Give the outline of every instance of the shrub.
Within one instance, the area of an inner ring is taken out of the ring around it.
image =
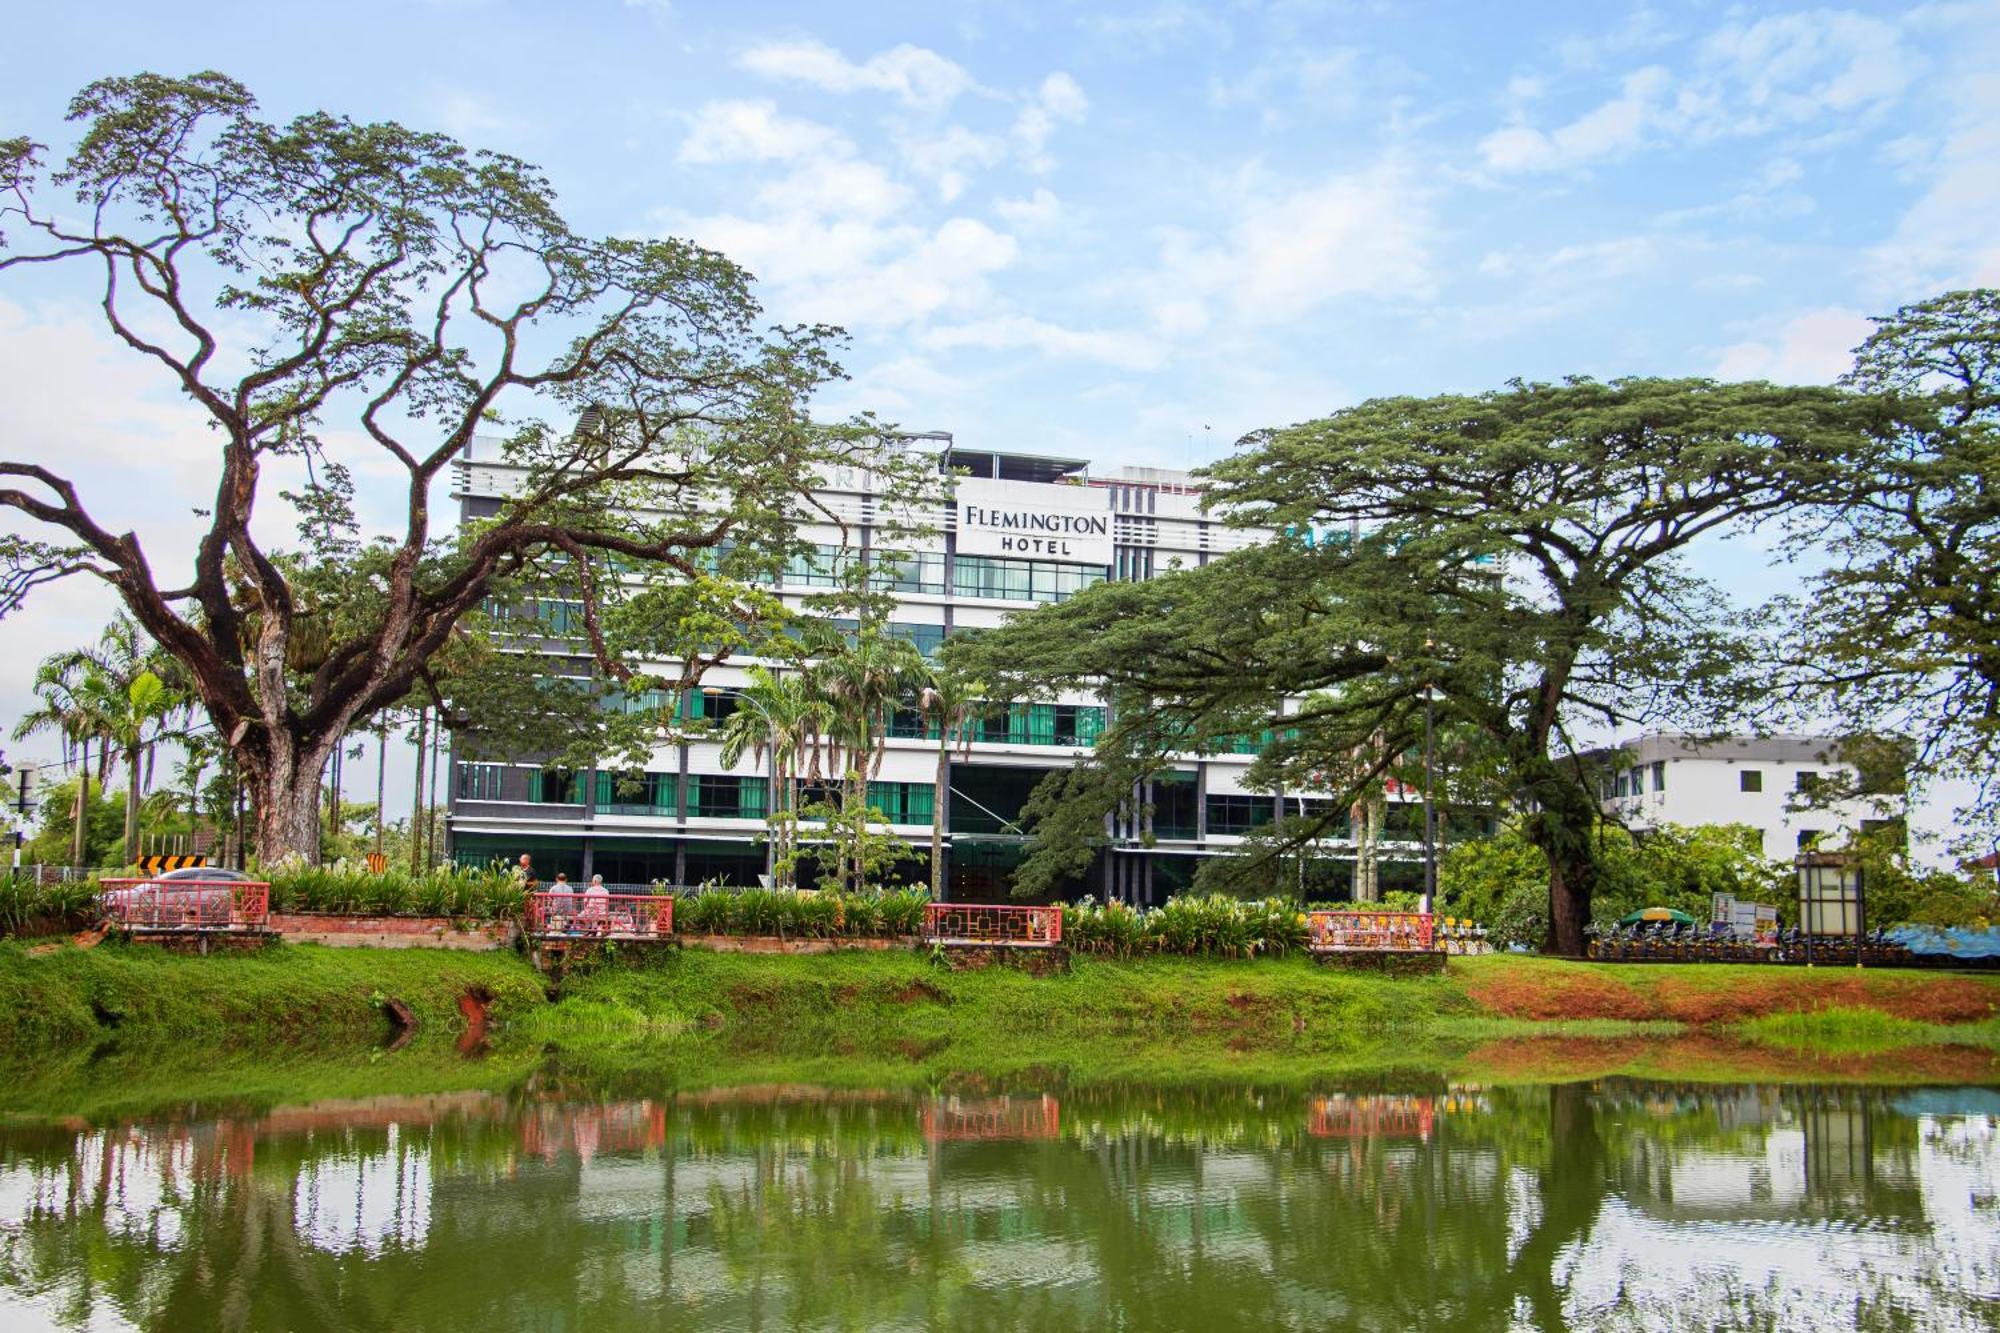
[[[503,865],[481,868],[446,866],[414,875],[400,867],[377,875],[351,863],[338,862],[330,866],[304,866],[276,871],[271,876],[271,910],[393,915],[454,916],[504,920],[522,915],[526,890]]]
[[[77,880],[38,884],[31,875],[0,872],[0,934],[15,934],[31,925],[44,925],[59,931],[81,929],[95,919],[98,887],[94,880]]]

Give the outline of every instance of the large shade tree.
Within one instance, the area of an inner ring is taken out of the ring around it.
[[[1679,379],[1523,384],[1476,395],[1372,400],[1323,419],[1254,435],[1207,472],[1208,503],[1237,525],[1275,528],[1280,538],[1146,583],[1101,585],[980,639],[964,664],[1013,691],[1100,687],[1115,714],[1092,767],[1037,795],[1041,859],[1075,858],[1101,830],[1104,811],[1176,755],[1270,732],[1250,778],[1267,788],[1328,794],[1328,812],[1279,831],[1291,847],[1336,828],[1348,805],[1402,775],[1422,740],[1428,691],[1439,729],[1468,751],[1455,776],[1491,804],[1516,804],[1549,872],[1551,948],[1581,954],[1596,869],[1597,778],[1575,757],[1593,736],[1632,725],[1700,726],[1726,719],[1754,692],[1753,653],[1722,592],[1689,568],[1688,550],[1704,540],[1723,552],[1756,521],[1791,510],[1833,482],[1854,446],[1856,403],[1839,391]]]
[[[1828,505],[1810,512],[1797,537],[1803,546],[1831,545],[1831,554],[1801,605],[1794,661],[1818,706],[1829,704],[1855,731],[1895,730],[1910,739],[1915,777],[1966,779],[1975,790],[1972,815],[1991,839],[2000,828],[2000,549],[2000,290],[1953,291],[1903,308],[1882,319],[1860,349],[1847,384],[1872,396],[1882,409],[1871,423],[1866,455]]]
[[[163,572],[135,533],[118,530],[99,496],[51,460],[0,461],[0,506],[31,522],[29,532],[0,537],[0,612],[49,579],[81,575],[103,580],[184,672],[255,796],[257,852],[267,861],[315,850],[321,771],[342,734],[421,685],[428,665],[497,583],[556,568],[583,605],[583,626],[603,669],[615,674],[593,612],[606,585],[637,570],[695,579],[704,551],[786,542],[821,468],[858,464],[895,476],[869,422],[823,427],[808,417],[809,395],[836,374],[834,329],[763,327],[747,274],[720,255],[679,240],[589,239],[567,226],[541,173],[513,156],[467,149],[441,135],[316,111],[281,125],[260,119],[250,91],[222,75],[111,77],[88,86],[69,109],[82,134],[58,170],[28,138],[0,139],[0,271],[46,265],[88,283],[111,334],[179,390],[211,433],[213,492],[188,569]],[[477,526],[440,536],[435,504],[453,461],[466,456],[475,438],[510,468]],[[402,513],[387,534],[365,534],[354,519],[352,475],[391,473]],[[307,538],[295,561],[271,544],[272,486],[288,480]],[[300,571],[335,563],[342,588],[302,600]],[[354,614],[316,614],[331,601]]]

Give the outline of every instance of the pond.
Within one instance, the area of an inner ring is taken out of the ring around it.
[[[543,1068],[510,1088],[280,1105],[185,1107],[139,1119],[0,1123],[0,1328],[609,1330],[629,1328],[1990,1329],[2000,1325],[2000,1090],[1675,1085],[1614,1080],[1546,1086],[1121,1087],[834,1091],[788,1085],[694,1092],[601,1086]]]

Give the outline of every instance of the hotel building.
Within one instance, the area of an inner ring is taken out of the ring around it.
[[[914,541],[901,535],[891,628],[928,656],[953,632],[992,626],[1105,580],[1138,580],[1267,539],[1268,533],[1230,528],[1200,511],[1200,490],[1187,473],[1131,467],[1096,476],[1082,459],[952,448],[947,441],[939,452],[939,468],[959,472],[950,502],[917,520],[936,535]],[[749,758],[728,769],[714,740],[662,741],[639,783],[598,770],[576,775],[530,763],[472,763],[454,755],[448,826],[455,860],[471,865],[531,853],[540,876],[601,874],[613,885],[755,883],[767,870],[763,819],[770,808],[769,773]],[[1018,823],[1023,802],[1045,775],[1086,757],[1106,720],[1101,699],[1078,695],[1014,706],[979,723],[966,753],[952,755],[946,793],[947,897],[959,901],[1002,900],[1027,842]],[[1189,884],[1199,857],[1226,852],[1280,815],[1319,811],[1325,799],[1250,791],[1242,781],[1257,747],[1251,739],[1237,753],[1190,755],[1145,785],[1139,817],[1111,825],[1109,845],[1065,896],[1085,893],[1141,904],[1157,903]],[[840,470],[823,476],[816,498],[844,524],[802,529],[818,557],[793,560],[772,589],[794,608],[834,585],[838,561],[877,547],[886,523],[866,472]],[[897,716],[869,796],[892,830],[927,858],[936,791],[937,748],[916,717]],[[454,491],[464,522],[491,515],[520,479],[491,443],[480,439],[455,466]],[[1392,797],[1379,871],[1382,888],[1419,886],[1420,816],[1412,800]],[[684,717],[720,720],[736,708],[748,661],[714,667],[681,705]],[[592,666],[567,609],[541,606],[549,670],[589,676]],[[1326,840],[1314,871],[1320,894],[1352,872],[1353,844],[1344,838]],[[922,883],[928,870],[906,865],[904,876]]]

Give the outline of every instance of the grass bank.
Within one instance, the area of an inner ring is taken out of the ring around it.
[[[146,945],[107,941],[95,948],[31,946],[0,941],[0,1032],[8,1049],[91,1047],[111,1039],[138,1045],[167,1041],[272,1045],[325,1042],[378,1043],[393,1030],[389,1000],[400,1002],[423,1031],[448,1031],[463,1025],[459,999],[470,991],[488,997],[491,1020],[500,1025],[544,1001],[543,986],[530,968],[513,955],[431,950],[361,950],[283,944],[253,952],[187,956]]]
[[[554,1047],[570,1067],[695,1085],[796,1081],[845,1086],[1105,1081],[1294,1083],[1313,1079],[1454,1077],[1495,1082],[1630,1075],[1689,1079],[2000,1082],[2000,978],[1919,973],[1565,963],[1518,957],[1455,958],[1443,976],[1391,979],[1324,968],[1302,958],[1243,961],[1149,957],[1122,961],[1078,956],[1069,974],[1037,978],[1009,968],[953,973],[913,950],[797,956],[671,951],[571,975],[559,1001],[547,1000],[543,980],[515,955],[280,946],[257,954],[190,957],[110,943],[93,950],[0,948],[0,1072],[134,1051],[132,1070],[162,1089],[184,1077],[196,1089],[210,1060],[195,1055],[178,1076],[157,1051],[255,1048],[260,1061],[300,1055],[290,1083],[311,1082],[315,1050],[367,1061],[391,1033],[386,1001],[397,999],[418,1022],[419,1042],[449,1043],[463,1025],[458,1002],[468,991],[490,997],[491,1044],[502,1060],[517,1063]]]
[[[1606,1076],[1983,1082],[2000,1080],[2000,978],[1713,967],[1673,969],[1504,957],[1455,959],[1442,977],[1390,979],[1323,968],[1306,960],[1077,959],[1068,975],[1034,978],[1006,968],[950,973],[909,952],[808,958],[684,953],[573,979],[561,1001],[524,1012],[511,1036],[560,1048],[566,1057],[607,1067],[666,1067],[695,1081],[799,1079],[836,1085],[948,1080],[972,1073],[995,1080],[1272,1080],[1441,1073],[1489,1082]]]

